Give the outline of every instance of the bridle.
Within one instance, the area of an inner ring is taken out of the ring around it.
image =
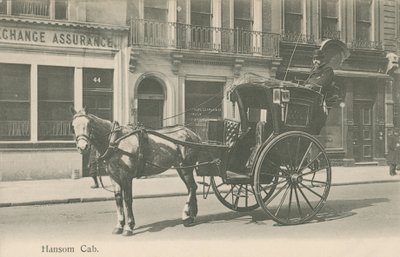
[[[90,131],[86,134],[84,134],[76,135],[75,139],[75,143],[76,143],[81,140],[84,140],[89,146],[90,144],[90,143],[93,138],[93,129],[89,124],[88,127],[88,131]],[[76,116],[74,116],[74,120],[75,119],[79,117],[84,117],[88,119],[90,122],[90,118],[86,115],[84,114],[80,114]]]

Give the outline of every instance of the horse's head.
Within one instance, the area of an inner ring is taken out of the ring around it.
[[[92,134],[91,121],[87,113],[86,107],[85,109],[84,107],[81,111],[77,112],[71,107],[71,113],[73,114],[72,127],[73,130],[75,135],[75,140],[78,151],[82,154],[88,152],[90,147],[90,141],[92,137]]]

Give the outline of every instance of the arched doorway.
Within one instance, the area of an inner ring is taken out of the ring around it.
[[[164,101],[165,99],[163,87],[160,81],[154,78],[144,78],[141,82],[138,88],[138,122],[142,123],[146,127],[155,129],[163,127],[163,115]]]

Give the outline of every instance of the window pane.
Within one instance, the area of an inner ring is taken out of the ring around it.
[[[12,14],[14,15],[29,16],[35,16],[48,17],[49,15],[50,4],[49,0],[32,0],[28,1],[24,0],[13,0],[12,3]]]
[[[322,17],[337,17],[337,4],[338,4],[337,0],[323,0],[321,3],[321,13]]]
[[[223,83],[215,82],[191,81],[186,81],[185,92],[185,122],[187,126],[200,136],[203,140],[207,140],[207,121],[210,119],[222,119],[222,105],[223,87]]]
[[[147,7],[154,8],[163,9],[167,9],[167,4],[168,0],[144,0],[144,7],[147,8]]]
[[[59,20],[63,20],[67,19],[67,12],[68,0],[56,0],[55,3],[55,19]]]
[[[84,90],[83,95],[83,105],[89,109],[89,112],[103,119],[113,121],[113,73],[114,71],[110,69],[100,69],[84,68],[83,71],[83,86]]]
[[[286,14],[285,17],[285,31],[289,33],[301,33],[302,21],[302,16],[298,15]]]
[[[285,12],[288,13],[297,13],[301,14],[302,12],[302,0],[285,0]]]
[[[30,136],[30,65],[4,64],[0,64],[0,140],[29,140]]]
[[[167,10],[165,9],[149,8],[145,8],[144,11],[144,19],[151,20],[163,21],[167,21]]]
[[[144,3],[144,19],[154,20],[163,21],[167,21],[167,15],[168,11],[167,0],[145,0]]]
[[[71,115],[69,109],[73,104],[74,86],[74,68],[64,67],[38,66],[38,86],[39,96],[38,94],[39,101],[38,105],[39,109],[39,132],[38,136],[39,140],[67,140],[72,139],[70,124],[71,122]]]
[[[356,39],[359,40],[370,40],[370,24],[368,23],[363,23],[361,22],[356,24]]]
[[[200,0],[202,1],[196,0],[191,0],[191,11],[193,12],[210,13],[211,13],[211,0]]]
[[[357,21],[363,20],[364,21],[371,21],[371,0],[357,0],[356,5],[356,17]]]
[[[191,24],[197,26],[206,27],[210,27],[211,25],[211,18],[210,14],[204,13],[198,13],[192,12],[191,15]]]
[[[113,84],[113,70],[103,69],[97,69],[85,68],[83,72],[83,85],[84,89],[90,88],[93,89],[107,89],[112,90]]]
[[[251,20],[251,1],[245,0],[235,0],[234,5],[234,18],[237,19],[246,19]]]

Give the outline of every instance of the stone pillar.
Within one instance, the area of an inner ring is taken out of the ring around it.
[[[30,103],[30,114],[31,120],[30,124],[31,138],[31,142],[34,142],[33,143],[38,141],[38,65],[33,63],[31,65],[30,83],[31,87],[31,97],[32,101]]]
[[[253,31],[256,31],[253,35],[253,43],[252,41],[253,46],[252,47],[256,50],[254,51],[257,55],[261,55],[262,51],[262,33],[261,35],[262,29],[262,0],[253,0],[253,7],[252,5],[253,11]]]
[[[388,80],[384,79],[377,79],[377,86],[376,84],[377,92],[375,102],[375,114],[374,116],[375,120],[374,124],[375,126],[374,130],[375,134],[373,137],[374,154],[373,155],[374,161],[377,161],[379,165],[383,165],[386,163],[385,156],[385,90]]]
[[[384,101],[385,107],[385,115],[384,113],[385,121],[385,131],[386,137],[385,150],[385,154],[387,154],[387,136],[392,133],[393,128],[394,124],[394,107],[393,94],[394,96],[393,87],[393,80],[389,80],[386,82],[385,89],[385,97]]]
[[[353,110],[353,102],[354,88],[351,80],[349,79],[345,79],[346,83],[345,87],[346,87],[345,103],[346,109],[346,113],[345,115],[347,118],[345,122],[344,129],[346,144],[345,155],[343,161],[344,166],[353,166],[355,163],[353,152],[353,147],[354,143],[353,136],[354,125]]]
[[[212,24],[211,26],[215,28],[221,28],[222,26],[222,4],[221,0],[213,0],[212,3]],[[221,30],[217,29],[218,30],[213,30],[213,48],[214,50],[218,50],[221,49]]]

